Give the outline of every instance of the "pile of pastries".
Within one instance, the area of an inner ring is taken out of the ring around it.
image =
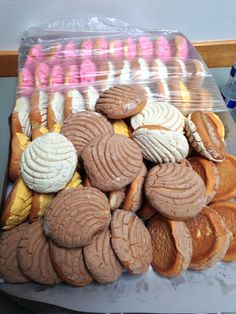
[[[6,282],[19,283],[33,281],[44,284],[55,284],[62,281],[75,286],[84,286],[94,281],[105,284],[116,281],[122,274],[123,269],[132,274],[142,274],[152,266],[155,271],[161,275],[169,277],[181,275],[186,269],[201,270],[211,267],[219,261],[236,261],[236,204],[231,201],[236,195],[236,157],[226,153],[224,142],[225,133],[223,124],[216,114],[196,111],[185,117],[178,109],[170,104],[154,100],[150,102],[144,89],[133,85],[115,85],[102,93],[96,102],[95,111],[83,111],[69,115],[62,124],[54,123],[49,131],[44,125],[32,125],[32,140],[22,132],[20,118],[14,111],[12,117],[12,130],[13,134],[9,167],[9,178],[15,182],[2,211],[1,220],[2,232],[0,240],[0,275]]]

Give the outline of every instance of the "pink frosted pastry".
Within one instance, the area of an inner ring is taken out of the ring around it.
[[[153,43],[151,39],[147,37],[141,36],[143,37],[139,37],[138,42],[138,53],[139,57],[145,58],[146,59],[150,61],[153,55]]]
[[[76,45],[73,41],[69,41],[66,45],[64,49],[64,53],[65,63],[72,62],[74,63],[76,60],[78,53],[77,54],[77,49]]]
[[[101,38],[97,38],[94,42],[94,46],[93,47],[94,51],[93,52],[99,59],[103,59],[103,60],[107,58],[109,50],[109,45],[108,40],[102,37]]]
[[[92,56],[93,48],[93,41],[90,39],[86,39],[81,42],[80,49],[80,55],[83,57],[88,57]]]
[[[25,62],[25,66],[29,68],[33,68],[36,63],[42,61],[44,57],[44,50],[42,46],[43,45],[37,44],[33,46],[30,49]]]
[[[47,128],[50,129],[56,124],[62,124],[63,120],[64,110],[64,97],[62,89],[63,88],[64,80],[64,74],[62,66],[59,64],[53,67],[51,72],[50,81],[50,91],[49,104],[47,110]]]
[[[81,63],[80,68],[80,83],[85,84],[90,84],[95,82],[97,73],[97,68],[95,64],[92,60],[88,59],[86,59]]]
[[[63,52],[63,48],[61,44],[56,44],[56,45],[50,48],[47,54],[47,62],[51,65],[55,65],[59,63],[63,57],[64,56]]]
[[[175,56],[178,57],[185,59],[189,58],[188,57],[189,51],[189,44],[186,38],[181,35],[176,35],[174,39]]]
[[[123,41],[125,42],[123,44],[124,48],[124,54],[125,58],[129,59],[130,60],[134,58],[134,56],[135,58],[137,53],[136,44],[133,38],[129,38]]]
[[[161,36],[162,37],[158,37],[155,42],[155,52],[156,56],[162,60],[165,60],[171,57],[171,47],[167,39],[166,38]]]
[[[26,67],[25,67],[21,69],[18,75],[18,83],[19,93],[23,96],[27,96],[27,97],[31,95],[33,91],[34,85],[34,76],[32,70]]]
[[[72,65],[68,65],[65,72],[65,80],[66,90],[64,100],[64,119],[66,119],[69,115],[82,111],[86,110],[85,105],[85,103],[83,95],[79,92],[78,88],[79,82],[79,70],[78,65],[74,64]]]
[[[48,87],[49,83],[50,69],[48,65],[46,63],[42,62],[35,66],[35,84],[37,88],[44,89]]]
[[[123,56],[123,48],[122,41],[118,39],[113,39],[115,40],[110,40],[109,47],[109,52],[111,57],[115,59],[121,59]]]

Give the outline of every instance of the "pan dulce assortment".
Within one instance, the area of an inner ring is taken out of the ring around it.
[[[219,261],[231,262],[236,260],[236,205],[232,200],[236,195],[236,158],[225,151],[224,139],[225,133],[223,124],[217,115],[208,109],[214,109],[213,94],[201,86],[207,78],[205,66],[197,58],[192,58],[193,48],[186,38],[174,32],[170,37],[140,37],[121,39],[102,38],[68,41],[64,47],[60,42],[52,47],[36,43],[21,60],[24,65],[20,70],[17,96],[11,123],[12,136],[8,175],[13,187],[2,209],[1,218],[2,233],[0,237],[0,275],[6,282],[19,283],[32,281],[49,285],[63,282],[76,286],[85,286],[95,281],[104,285],[118,280],[124,270],[134,275],[145,273],[151,267],[160,275],[170,277],[178,276],[188,269],[201,270],[214,266]],[[150,97],[151,90],[149,85],[150,71],[152,72],[152,86],[159,86],[167,91],[163,75],[168,79],[168,89],[178,91],[176,101],[166,98]],[[211,108],[190,106],[194,97],[203,103],[212,104]],[[199,93],[191,94],[191,87]]]

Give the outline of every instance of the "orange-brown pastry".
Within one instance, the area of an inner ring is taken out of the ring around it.
[[[218,190],[220,181],[218,173],[217,168],[214,163],[200,156],[190,157],[189,161],[191,165],[193,170],[197,172],[200,175],[204,182],[206,187],[206,193],[207,197],[206,204],[210,203],[216,194],[217,190]]]
[[[75,188],[82,185],[82,181],[79,173],[76,171],[73,176],[72,178],[67,184],[64,189],[68,189]]]
[[[218,115],[213,112],[206,112],[206,113],[208,116],[212,121],[215,125],[218,133],[222,140],[223,141],[224,141],[225,133],[224,125],[223,124],[221,120]]]
[[[36,139],[36,138],[45,134],[49,132],[49,130],[45,127],[41,127],[37,128],[33,128],[32,131],[32,140]]]
[[[92,187],[90,180],[88,176],[89,175],[86,175],[84,181],[83,182],[83,186],[86,187]]]
[[[124,136],[129,137],[129,128],[125,121],[123,120],[114,120],[112,123],[113,129],[115,134],[119,134]]]
[[[127,190],[124,204],[123,209],[126,210],[135,212],[135,211],[139,210],[142,204],[144,191],[143,192],[144,181],[147,173],[147,169],[144,163],[139,174],[133,181],[132,181]]]
[[[213,200],[214,202],[219,201],[229,200],[235,198],[236,196],[236,157],[232,155],[228,154],[226,154],[226,156],[225,160],[221,163],[217,163],[216,165],[218,172],[218,173],[220,180],[219,187],[215,196]]]
[[[217,212],[212,209],[208,207],[204,207],[201,213],[194,217],[186,221],[187,226],[190,232],[192,239],[193,250],[191,262],[189,268],[196,270],[200,270],[208,268],[213,266],[219,261],[223,259],[229,247],[230,243],[230,233],[223,220]]]
[[[48,94],[46,91],[42,90],[35,89],[31,96],[30,100],[31,108],[29,118],[30,116],[30,121],[32,128],[46,127],[47,121],[47,114],[48,98]]]
[[[141,111],[144,107],[146,103],[146,93],[142,88],[133,86],[125,85],[117,85],[103,92],[99,97],[96,103],[96,110],[104,115],[108,118],[113,119],[121,119],[129,117],[136,114]]]
[[[213,161],[218,162],[222,162],[225,158],[225,151],[224,144],[218,132],[215,124],[212,120],[208,115],[201,111],[195,111],[189,115],[186,124],[186,135],[188,139],[191,146],[200,154],[206,158]]]
[[[116,209],[121,208],[121,206],[125,198],[125,188],[122,188],[122,189],[115,191],[110,192],[108,198],[110,207],[112,211]]]
[[[14,136],[16,132],[22,133],[29,137],[31,136],[31,128],[29,116],[30,110],[30,105],[28,97],[23,96],[16,98],[15,106],[12,113],[11,126],[12,136]]]
[[[220,202],[215,202],[210,204],[209,206],[217,212],[218,212],[224,221],[230,232],[231,238],[231,242],[228,250],[224,258],[224,261],[229,262],[236,261],[236,203],[227,201],[222,201]]]
[[[42,194],[35,192],[34,191],[32,198],[32,204],[30,210],[29,216],[29,220],[30,222],[34,222],[42,218],[43,217],[48,204],[49,204],[51,200],[55,197],[55,194],[51,193],[47,194]]]
[[[150,203],[146,202],[146,204],[138,211],[138,215],[145,221],[150,219],[152,217],[157,214],[157,211],[156,210]]]
[[[22,223],[28,217],[30,210],[32,202],[32,192],[25,184],[21,177],[19,177],[14,186],[10,194],[7,199],[6,203],[2,211],[1,218],[1,223],[2,229],[7,230],[12,228]]]
[[[20,173],[20,162],[22,154],[24,150],[28,145],[30,143],[30,139],[25,134],[16,132],[12,139],[11,144],[11,157],[9,167],[9,173],[8,173],[10,181],[15,181],[18,177]]]
[[[187,227],[185,223],[181,221],[173,221],[158,215],[156,215],[149,221],[147,227],[152,239],[153,254],[152,267],[159,273],[164,276],[171,277],[177,276],[183,273],[189,266],[192,254],[192,242],[190,234]]]

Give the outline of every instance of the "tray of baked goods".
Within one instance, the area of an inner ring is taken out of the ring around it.
[[[205,64],[185,36],[177,32],[149,32],[138,30],[111,19],[101,19],[77,20],[63,28],[57,23],[41,29],[30,29],[22,39],[20,49],[18,82],[15,105],[11,117],[11,145],[1,209],[0,264],[1,290],[18,297],[87,312],[163,312],[229,312],[235,310],[236,272],[236,206],[233,200],[236,196],[236,127],[224,105],[214,81]]]

